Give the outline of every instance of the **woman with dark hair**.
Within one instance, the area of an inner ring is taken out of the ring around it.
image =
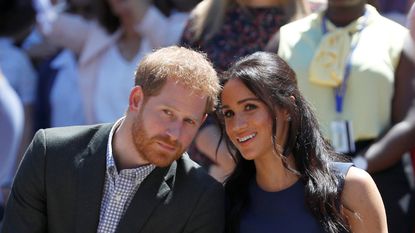
[[[291,1],[283,0],[205,0],[198,4],[192,12],[188,23],[183,33],[181,44],[206,52],[208,56],[218,71],[225,70],[237,59],[257,51],[261,51],[265,49],[269,40],[279,29],[283,25],[287,23],[306,16],[309,12],[306,0]],[[222,145],[217,146],[219,131],[217,124],[210,116],[206,122],[199,131],[189,151],[190,156],[202,165],[212,176],[221,181],[232,171],[234,165],[232,160]]]
[[[335,153],[322,136],[315,115],[297,87],[295,73],[283,60],[276,55],[264,52],[257,52],[238,61],[224,74],[219,117],[225,132],[225,140],[236,162],[236,168],[225,183],[225,189],[229,199],[227,217],[227,232],[307,232],[311,233],[324,232],[382,233],[387,232],[386,217],[381,197],[372,178],[363,170],[353,167],[351,163],[339,162],[345,159]]]

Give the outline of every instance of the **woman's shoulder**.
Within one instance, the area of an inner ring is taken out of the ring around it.
[[[345,177],[345,186],[346,186],[351,189],[370,188],[373,183],[374,186],[374,182],[370,174],[365,171],[365,170],[355,167],[351,166]]]
[[[345,162],[333,162],[329,164],[332,171],[339,179],[339,185],[341,189],[341,193],[343,197],[353,196],[361,192],[366,192],[366,190],[373,188],[374,182],[371,176],[366,171],[359,168],[353,166],[353,163]]]
[[[353,229],[356,229],[356,232],[386,232],[386,216],[382,199],[375,183],[370,174],[363,170],[355,167],[351,167],[348,172],[345,178],[344,191],[343,189],[341,200],[344,212],[349,220],[349,222]]]
[[[343,197],[356,196],[361,192],[365,194],[372,189],[377,190],[376,186],[370,174],[364,170],[353,166],[353,163],[347,162],[332,162],[330,165],[332,170],[339,179],[339,188],[341,189],[340,193],[341,193]]]

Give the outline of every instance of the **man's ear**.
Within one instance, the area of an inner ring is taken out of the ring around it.
[[[295,97],[291,95],[289,98],[291,99],[289,100],[295,104],[296,100],[296,98]]]
[[[207,119],[208,115],[209,114],[205,113],[202,119],[201,124],[202,125],[205,121]]]
[[[133,112],[135,111],[139,111],[143,104],[144,100],[144,94],[142,90],[141,86],[136,86],[134,87],[133,87],[130,93],[129,100],[129,111]]]

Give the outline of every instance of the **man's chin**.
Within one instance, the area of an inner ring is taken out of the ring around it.
[[[165,155],[158,155],[158,158],[149,158],[150,163],[156,166],[157,167],[166,167],[170,166],[173,162],[174,161],[178,159],[181,155],[180,156],[168,157],[167,159]]]

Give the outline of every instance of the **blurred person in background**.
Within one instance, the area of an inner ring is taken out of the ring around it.
[[[179,43],[181,37],[184,29],[189,18],[190,13],[194,8],[202,0],[153,0],[153,3],[160,11],[165,17],[165,19],[158,17],[159,21],[153,23],[157,25],[157,29],[151,34],[153,34],[158,37],[166,37],[165,39],[167,44],[175,44]]]
[[[411,0],[392,0],[394,1],[388,0],[373,0],[374,4],[372,4],[376,7],[380,14],[402,25],[406,25],[406,17],[412,4],[415,1]]]
[[[404,46],[404,51],[405,53],[415,65],[415,2],[411,7],[409,11],[407,16],[407,20],[406,24],[409,30],[409,34],[406,38]],[[406,143],[404,144],[412,143],[415,137],[415,127],[413,123],[409,123],[415,121],[415,110],[412,110],[407,116],[405,120],[401,123],[401,127],[409,131],[413,134],[405,141],[398,143]],[[411,150],[412,174],[412,182],[415,182],[415,147]],[[413,211],[411,219],[413,219],[412,224],[412,232],[415,233],[415,211]],[[415,210],[415,198],[413,198],[411,205],[412,210]],[[415,196],[415,190],[413,186],[413,196]],[[415,85],[415,80],[412,84]],[[415,104],[415,101],[412,103]]]
[[[188,23],[185,29],[180,44],[187,46],[206,52],[213,63],[218,72],[226,70],[232,62],[241,57],[254,52],[264,50],[271,36],[277,32],[281,26],[289,22],[302,17],[309,13],[308,6],[305,0],[294,1],[284,0],[205,0],[200,3],[192,12]],[[205,124],[200,130],[189,152],[192,157],[206,168],[212,176],[221,181],[232,171],[234,164],[225,146],[223,145],[218,146],[220,136],[220,132],[214,118],[210,116]]]
[[[327,0],[308,0],[307,2],[311,11],[312,12],[316,12],[321,10],[325,8],[327,4]]]
[[[170,44],[172,40],[162,28],[169,28],[170,22],[149,0],[138,1],[132,0],[115,0],[103,1],[99,0],[93,1],[93,6],[96,10],[97,20],[87,20],[79,16],[59,11],[46,0],[37,0],[36,4],[38,11],[38,20],[42,31],[49,40],[59,45],[72,50],[78,58],[79,81],[85,113],[85,123],[111,122],[123,115],[126,106],[123,101],[128,95],[133,79],[131,75],[138,61],[147,53],[156,48]],[[160,30],[166,34],[159,34]]]
[[[24,126],[24,110],[21,101],[4,76],[0,67],[0,228],[1,226],[3,211],[9,195],[13,178],[18,165],[20,156],[18,154]]]
[[[414,146],[415,142],[406,127],[400,127],[406,124],[410,129],[415,124],[413,120],[405,120],[415,106],[413,103],[415,94],[414,75],[414,65],[403,51],[404,38],[409,33],[404,27],[382,16],[364,0],[329,0],[325,10],[282,27],[279,33],[278,53],[297,73],[298,84],[300,89],[316,110],[317,116],[326,137],[330,140],[336,151],[353,157],[355,164],[371,173],[379,189],[385,204],[389,233],[407,233],[411,224],[409,203],[411,199],[410,186],[402,165],[402,156]]]
[[[39,78],[37,90],[37,97],[35,113],[35,129],[85,124],[85,117],[80,85],[76,54],[69,49],[58,46],[45,38],[39,38],[39,40],[30,37],[25,45],[28,52],[37,65],[38,76]],[[69,0],[65,5],[66,12],[83,17],[86,20],[96,20],[96,13],[93,7],[93,0]],[[32,36],[41,36],[38,31],[33,31]]]
[[[80,89],[80,79],[77,66],[76,56],[70,49],[60,49],[59,51],[48,58],[39,64],[39,73],[38,98],[36,111],[37,121],[36,129],[60,126],[85,124],[83,102],[81,98]],[[189,12],[195,5],[199,1],[177,1],[154,1],[154,6],[158,8],[164,15],[152,18],[154,22],[151,22],[153,32],[151,32],[152,37],[157,37],[164,38],[164,44],[175,44],[180,36],[188,17]],[[67,2],[65,8],[68,13],[74,14],[82,16],[86,20],[97,20],[97,9],[94,8],[95,0],[72,0]],[[49,41],[45,39],[43,43],[33,46],[29,51],[42,56],[43,51],[54,51],[51,49],[42,49],[46,46],[51,47],[55,46]],[[40,53],[37,52],[41,49]]]
[[[5,77],[18,96],[23,105],[24,111],[24,131],[18,154],[19,158],[24,153],[34,133],[33,127],[34,121],[34,108],[36,96],[37,80],[37,75],[27,54],[18,46],[26,37],[30,32],[35,24],[35,12],[30,0],[18,0],[14,1],[0,0],[0,65]]]

